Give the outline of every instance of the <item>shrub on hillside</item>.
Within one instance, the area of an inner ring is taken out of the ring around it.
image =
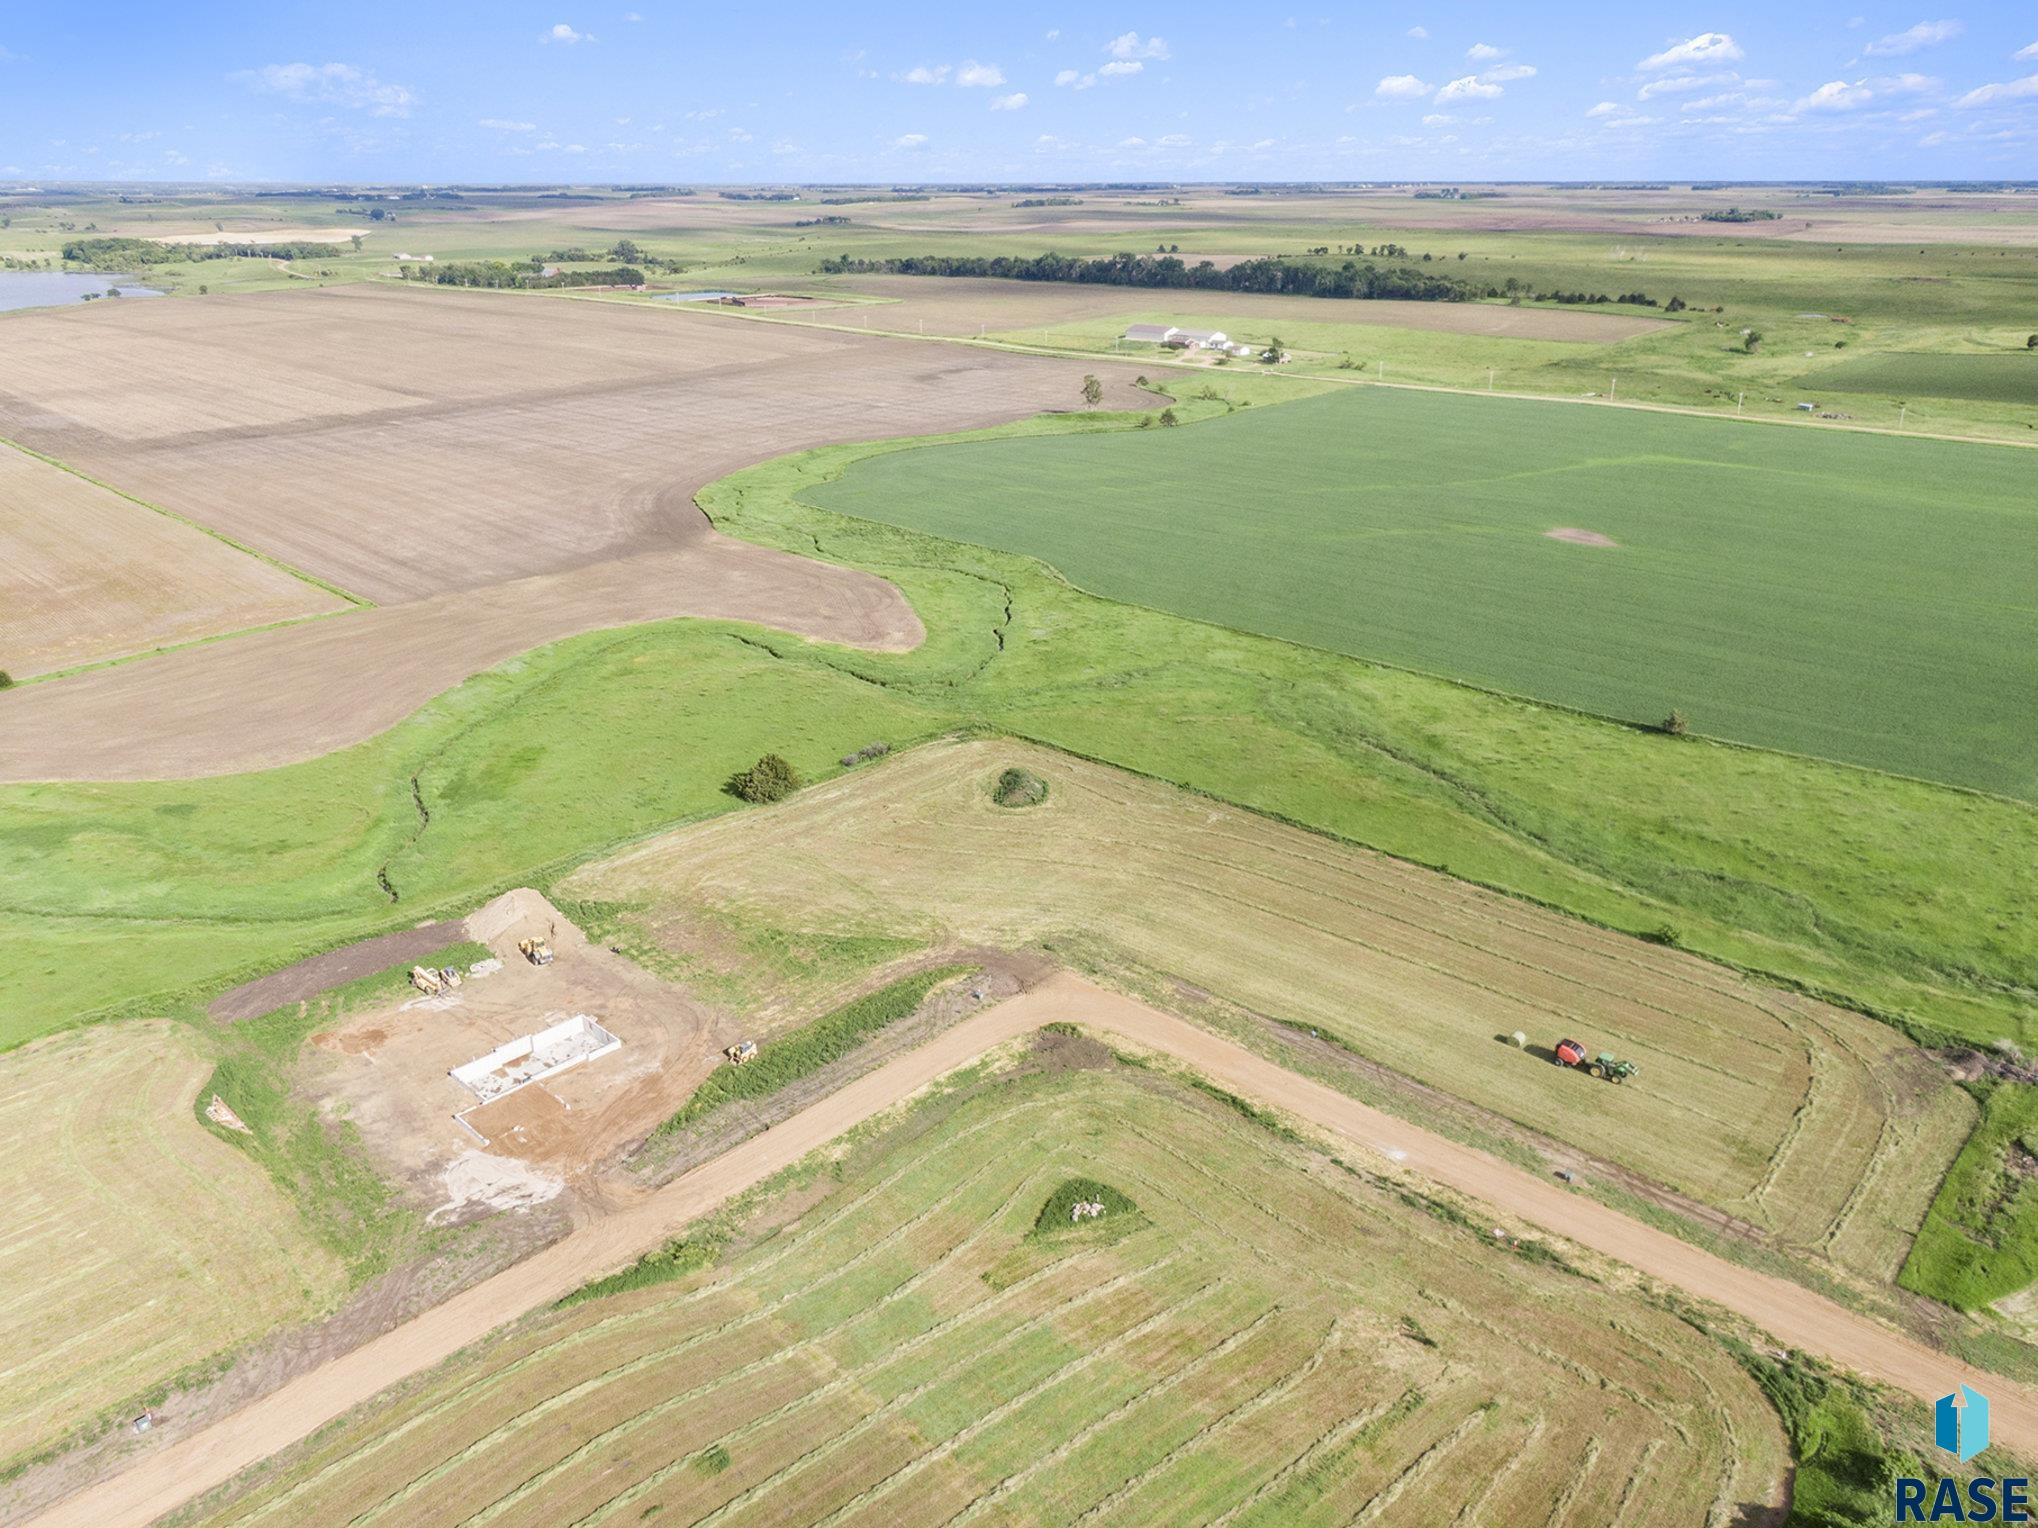
[[[1035,805],[1046,799],[1049,787],[1045,781],[1028,770],[1015,767],[1002,771],[993,790],[993,798],[999,806],[1016,808]]]
[[[1659,725],[1660,731],[1671,736],[1684,736],[1688,729],[1688,724],[1681,711],[1673,709]]]
[[[10,674],[4,670],[0,670],[0,690],[4,690],[12,687],[14,682]]]
[[[795,768],[780,755],[766,753],[751,767],[732,776],[725,788],[733,795],[749,803],[762,804],[780,801],[799,789],[803,782]]]

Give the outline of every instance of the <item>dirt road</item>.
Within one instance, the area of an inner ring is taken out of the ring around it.
[[[1963,1381],[1990,1394],[1995,1439],[2015,1451],[2038,1455],[2038,1393],[2000,1377],[1982,1374],[1794,1284],[1740,1268],[1544,1179],[1380,1113],[1195,1026],[1062,973],[879,1068],[779,1125],[408,1323],[291,1383],[197,1434],[169,1443],[125,1472],[78,1494],[33,1521],[42,1528],[103,1528],[151,1521],[498,1328],[623,1265],[715,1207],[1000,1043],[1054,1020],[1073,1021],[1132,1046],[1170,1056],[1241,1096],[1278,1108],[1421,1175],[1628,1264],[1668,1285],[1744,1314],[1784,1345],[1804,1349],[1929,1401]]]

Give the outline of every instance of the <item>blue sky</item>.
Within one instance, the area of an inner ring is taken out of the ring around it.
[[[248,4],[113,4],[0,7],[0,179],[572,181],[1663,178],[2038,178],[2038,8],[2028,4],[1745,4],[1682,0],[1676,5],[1419,3],[1286,9],[1236,5],[940,6],[589,4]]]

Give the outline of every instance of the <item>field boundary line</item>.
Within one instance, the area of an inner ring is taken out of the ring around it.
[[[348,591],[286,561],[183,514],[140,497],[68,463],[8,437],[0,436],[0,443],[151,512],[177,522],[340,599],[357,608],[373,608],[374,602]],[[314,615],[250,630],[265,629],[323,617]],[[217,640],[245,633],[234,632],[198,641]],[[84,667],[104,667],[127,659],[117,659]],[[177,645],[184,647],[199,645],[195,642]],[[175,649],[163,648],[151,652],[163,652]]]

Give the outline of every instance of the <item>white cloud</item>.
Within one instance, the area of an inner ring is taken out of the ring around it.
[[[374,116],[407,117],[416,97],[406,86],[382,83],[371,74],[347,64],[331,63],[316,66],[304,63],[274,64],[235,75],[255,89],[300,101],[324,103],[355,109],[366,109]]]
[[[725,114],[722,108],[701,109],[689,110],[683,114],[685,120],[692,121],[704,121],[719,118]]]
[[[926,144],[929,140],[927,135],[920,133],[908,133],[895,138],[890,146],[895,149],[906,150],[918,149]]]
[[[479,119],[477,125],[483,128],[510,133],[529,133],[536,130],[535,124],[530,122],[509,120],[496,118]]]
[[[633,11],[625,13],[623,19],[626,23],[636,24],[642,22],[644,18],[640,13]]]
[[[1602,101],[1588,110],[1585,114],[1588,118],[1606,118],[1619,116],[1627,109],[1614,101]]]
[[[1165,61],[1171,56],[1168,46],[1160,37],[1154,36],[1142,41],[1137,32],[1129,31],[1113,39],[1105,45],[1104,51],[1114,59],[1125,60],[1148,59]]]
[[[1429,126],[1448,125],[1456,121],[1456,117],[1448,113],[1431,113],[1425,115],[1421,120],[1424,125]]]
[[[1745,55],[1729,34],[1706,32],[1672,45],[1664,50],[1639,61],[1637,68],[1652,70],[1701,63],[1738,61]]]
[[[1190,146],[1192,140],[1187,135],[1181,134],[1170,134],[1156,140],[1156,146],[1166,148],[1180,148]]]
[[[1139,149],[1147,147],[1147,141],[1142,137],[1132,136],[1120,140],[1117,146],[1122,149]]]
[[[727,130],[726,135],[730,141],[741,143],[747,143],[752,141],[754,135],[749,131],[741,127],[732,127]]]
[[[1956,107],[1969,109],[2015,99],[2038,96],[2038,73],[2018,80],[1984,85],[1965,94],[1954,103]]]
[[[580,32],[568,24],[562,22],[553,26],[549,31],[541,36],[541,41],[571,46],[585,41],[590,42],[597,40],[589,34]]]
[[[1821,86],[1795,103],[1792,109],[1799,112],[1810,111],[1840,111],[1851,110],[1866,104],[1874,98],[1874,91],[1863,81],[1851,84],[1836,79]]]
[[[1079,71],[1072,69],[1063,69],[1057,73],[1054,79],[1054,84],[1059,87],[1077,84],[1081,78]]]
[[[1408,29],[1405,34],[1409,38],[1417,40],[1428,40],[1429,34],[1424,26],[1418,25]]]
[[[955,83],[960,87],[996,87],[1005,84],[1005,78],[1000,68],[994,65],[980,64],[974,60],[965,60],[956,70]]]
[[[1621,130],[1653,123],[1656,119],[1650,116],[1641,114],[1632,114],[1602,119],[1602,127],[1611,130]]]
[[[1963,30],[1963,25],[1959,20],[1923,21],[1901,32],[1892,33],[1866,45],[1862,51],[1869,56],[1901,56],[1956,38]]]
[[[1504,64],[1483,72],[1480,78],[1484,83],[1503,83],[1534,77],[1538,71],[1531,65],[1515,63],[1516,64]]]
[[[936,66],[918,66],[894,77],[905,83],[930,86],[943,84],[952,72],[951,66],[943,64]]]
[[[175,148],[164,151],[163,158],[166,163],[175,166],[179,166],[190,163],[188,156]]]
[[[2034,41],[2016,51],[2012,56],[2013,60],[2020,61],[2026,61],[2038,59],[2038,41]]]
[[[1437,91],[1434,98],[1435,104],[1444,104],[1456,100],[1497,98],[1505,93],[1500,85],[1483,81],[1476,76],[1465,76],[1448,83]]]
[[[1646,101],[1661,95],[1685,93],[1717,85],[1737,83],[1740,79],[1737,73],[1729,71],[1709,74],[1681,74],[1662,77],[1643,84],[1637,92],[1637,99]]]
[[[1059,28],[1051,28],[1045,34],[1045,41],[1052,42],[1059,40],[1061,33]]]
[[[1029,98],[1025,92],[1016,92],[994,97],[990,104],[993,111],[1010,111],[1022,109],[1028,104]]]
[[[1506,50],[1479,41],[1467,49],[1466,58],[1480,62],[1496,59],[1505,56]]]
[[[1098,75],[1105,78],[1136,75],[1144,71],[1144,63],[1138,60],[1114,59],[1099,67]]]
[[[1387,99],[1423,97],[1430,93],[1431,86],[1413,74],[1404,74],[1381,78],[1373,94]]]

